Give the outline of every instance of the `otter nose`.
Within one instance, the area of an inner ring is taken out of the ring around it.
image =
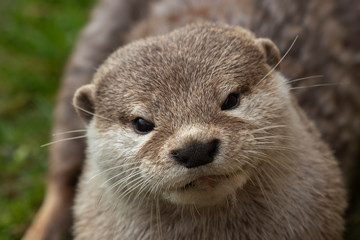
[[[218,151],[219,141],[220,140],[216,139],[212,141],[207,143],[194,143],[188,147],[187,147],[183,149],[177,150],[171,152],[172,157],[179,163],[183,165],[187,168],[192,168],[207,164],[213,161],[215,156]]]

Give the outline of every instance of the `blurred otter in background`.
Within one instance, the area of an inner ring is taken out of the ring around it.
[[[293,92],[302,108],[315,123],[323,138],[330,146],[338,159],[347,184],[351,186],[359,157],[360,129],[360,23],[359,4],[356,0],[334,1],[323,0],[305,1],[282,1],[278,0],[256,1],[230,0],[226,1],[214,0],[209,1],[201,0],[197,1],[163,0],[153,1],[137,0],[133,1],[119,0],[102,0],[95,9],[92,18],[82,34],[66,68],[55,114],[54,132],[63,132],[85,128],[77,116],[71,103],[75,90],[79,87],[90,82],[96,69],[115,49],[127,43],[146,36],[163,34],[188,23],[204,20],[242,26],[254,32],[256,36],[270,38],[279,48],[283,55],[296,35],[299,35],[299,39],[281,64],[283,74],[290,80],[320,75],[322,76],[292,82]],[[84,159],[85,140],[80,139],[52,144],[51,151],[47,195],[42,207],[24,239],[60,239],[65,236],[71,237],[72,215],[71,210],[78,178],[81,172]],[[68,137],[77,137],[77,133],[69,133]]]

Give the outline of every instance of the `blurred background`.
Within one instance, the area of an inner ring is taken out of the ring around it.
[[[51,131],[52,114],[60,79],[67,59],[76,40],[77,35],[89,17],[90,12],[95,0],[0,0],[0,239],[20,239],[42,202],[44,195],[48,157],[48,151],[46,147],[40,149],[41,145],[50,141]]]
[[[48,158],[48,149],[39,146],[50,141],[52,116],[60,79],[67,59],[76,41],[77,35],[88,19],[90,11],[96,0],[0,0],[0,239],[20,239],[34,215],[40,206],[44,196]],[[360,239],[360,197],[359,184],[354,184],[353,189],[354,194],[351,198],[351,203],[347,216],[347,230],[345,239]],[[359,170],[356,183],[360,183],[360,171]]]

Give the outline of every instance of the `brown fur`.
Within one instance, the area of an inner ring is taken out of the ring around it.
[[[75,95],[74,105],[86,110],[95,109],[95,117],[89,120],[88,141],[88,157],[76,199],[75,210],[75,239],[304,239],[340,239],[344,228],[343,215],[345,207],[345,196],[337,163],[313,126],[298,107],[290,92],[285,79],[276,71],[268,74],[279,60],[278,50],[269,40],[257,39],[249,32],[241,28],[206,23],[188,26],[166,35],[133,43],[116,51],[99,69],[92,84],[80,88]],[[215,138],[219,139],[220,146],[214,162],[199,167],[187,169],[170,157],[172,150],[184,147],[195,141],[206,142]],[[136,134],[131,122],[138,116],[154,123],[156,129],[145,135]],[[220,107],[228,95],[234,92],[242,93],[240,105],[235,110],[221,111]],[[190,187],[182,190],[190,182]]]

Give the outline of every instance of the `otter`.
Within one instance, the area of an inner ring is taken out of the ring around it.
[[[314,122],[324,141],[329,144],[340,165],[347,187],[354,190],[349,195],[348,224],[346,236],[353,235],[357,228],[356,213],[357,192],[355,174],[358,168],[360,131],[359,124],[360,103],[359,98],[360,85],[358,80],[360,73],[359,61],[360,45],[360,15],[356,12],[357,0],[331,1],[314,0],[310,2],[298,0],[290,1],[280,0],[255,1],[223,0],[131,0],[99,0],[86,26],[82,31],[64,72],[58,97],[54,116],[53,133],[69,133],[65,135],[57,135],[52,137],[55,142],[65,137],[73,140],[60,141],[50,147],[49,163],[46,196],[42,205],[23,239],[67,239],[72,237],[73,222],[72,209],[78,178],[83,168],[86,143],[74,130],[84,129],[84,125],[77,116],[71,102],[76,89],[90,82],[96,69],[114,50],[128,43],[142,38],[166,33],[185,24],[203,20],[245,27],[260,37],[270,38],[279,48],[283,54],[295,36],[299,35],[297,42],[286,57],[281,63],[281,72],[289,80],[323,74],[323,78],[311,78],[299,81],[289,81],[292,87],[297,87],[292,91],[301,107],[309,118]],[[346,82],[351,84],[340,84],[336,86],[308,88],[320,84],[336,84]]]
[[[240,27],[205,22],[186,26],[168,34],[137,41],[120,48],[107,59],[96,72],[92,82],[79,88],[75,94],[73,102],[79,115],[87,124],[87,156],[76,196],[74,210],[74,239],[341,239],[344,228],[343,214],[346,205],[344,189],[338,164],[312,123],[298,105],[286,80],[279,71],[280,52],[270,39],[257,38],[250,32]]]

